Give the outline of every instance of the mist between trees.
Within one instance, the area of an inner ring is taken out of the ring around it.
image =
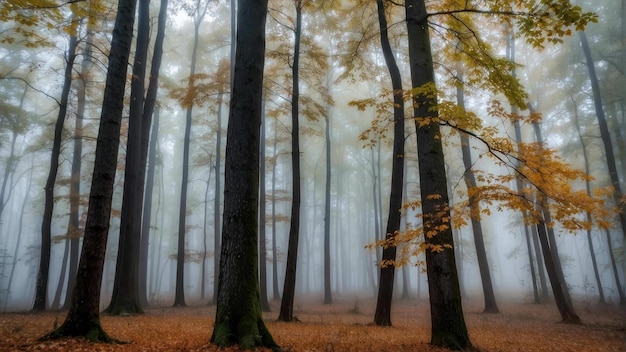
[[[281,301],[279,320],[293,321],[293,307],[307,299],[332,300],[377,297],[376,325],[392,325],[391,299],[430,299],[431,307],[448,307],[449,313],[433,314],[433,345],[470,349],[460,299],[474,296],[485,300],[485,312],[498,313],[498,299],[537,303],[554,300],[564,322],[579,322],[575,307],[580,301],[624,306],[624,211],[626,67],[624,1],[592,2],[546,1],[404,1],[217,1],[92,0],[67,3],[48,0],[8,1],[0,5],[0,162],[5,164],[0,192],[0,309],[5,312],[70,309],[68,320],[85,313],[140,314],[145,307],[218,304],[213,343],[277,347],[261,322],[258,340],[224,338],[220,317],[230,304],[250,304],[267,311],[271,300]],[[94,273],[80,257],[91,234],[102,272]],[[72,294],[96,295],[91,308],[72,305]],[[259,301],[219,292],[219,277],[224,291],[239,285]],[[449,337],[445,326],[462,326],[460,336]],[[239,281],[246,268],[253,270],[252,281]]]

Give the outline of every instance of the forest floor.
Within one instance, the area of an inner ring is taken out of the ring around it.
[[[426,300],[395,301],[392,313],[393,328],[372,326],[375,300],[354,300],[327,305],[316,303],[299,303],[294,308],[298,323],[276,322],[280,302],[272,302],[273,311],[264,314],[268,327],[277,343],[286,351],[447,351],[429,345],[430,333],[429,305]],[[123,344],[95,344],[82,339],[65,339],[41,342],[37,339],[65,320],[66,312],[26,313],[0,313],[0,351],[218,351],[214,345],[209,344],[216,307],[198,306],[183,308],[150,308],[143,315],[122,317],[101,315],[102,327],[113,337],[127,343]],[[473,345],[484,352],[507,351],[570,351],[574,352],[593,351],[626,351],[626,311],[610,306],[593,306],[580,304],[575,307],[584,324],[577,325],[562,324],[555,304],[523,304],[499,303],[501,314],[482,314],[480,302],[464,302],[465,318]],[[227,351],[237,349],[221,349]]]

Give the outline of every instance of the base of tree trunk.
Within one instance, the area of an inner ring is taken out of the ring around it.
[[[442,347],[452,350],[473,351],[477,350],[467,341],[463,341],[459,340],[455,334],[449,334],[443,333],[441,334],[433,334],[431,337],[431,345]]]
[[[110,315],[122,316],[137,315],[145,313],[140,305],[129,302],[119,302],[115,304],[113,303],[108,306],[103,312]]]
[[[227,320],[220,322],[216,321],[211,339],[211,342],[222,348],[235,345],[238,345],[240,349],[253,349],[256,347],[263,347],[270,348],[274,351],[282,351],[273,339],[262,318],[254,314],[249,314],[239,319],[237,326],[232,326]]]
[[[65,337],[83,337],[92,342],[123,344],[126,343],[111,337],[104,331],[100,323],[99,317],[93,317],[89,318],[71,321],[68,320],[62,325],[50,333],[38,339],[42,341],[52,340]]]

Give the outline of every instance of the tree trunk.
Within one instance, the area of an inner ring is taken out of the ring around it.
[[[175,297],[173,306],[178,307],[182,307],[186,306],[184,292],[185,245],[186,239],[187,194],[189,174],[189,155],[191,132],[193,103],[186,109],[186,116],[183,153],[181,190],[180,194],[179,217],[177,252],[176,277],[175,290]],[[196,10],[200,12],[194,16],[194,36],[190,67],[189,84],[188,89],[191,90],[194,86],[196,65],[199,40],[199,28],[208,7],[208,4],[201,9]]]
[[[65,336],[83,336],[93,341],[112,341],[101,327],[99,315],[100,293],[111,211],[111,207],[117,162],[128,60],[132,42],[136,0],[119,0],[110,53],[96,149],[93,175],[82,251],[72,303],[67,318],[61,326],[45,337],[50,338]]]
[[[17,232],[17,236],[15,248],[13,256],[13,260],[11,264],[11,270],[8,277],[8,284],[6,290],[6,294],[2,311],[6,312],[8,301],[10,297],[12,285],[17,263],[19,256],[19,251],[21,244],[23,224],[23,219],[25,211],[26,205],[31,203],[28,202],[30,192],[25,197],[22,203],[19,219],[19,227]],[[32,161],[26,189],[30,189],[32,183],[34,164],[34,156]]]
[[[150,302],[149,298],[151,295],[147,287],[148,267],[148,258],[149,236],[151,227],[152,211],[152,204],[154,184],[154,178],[156,166],[156,148],[158,139],[159,121],[159,108],[155,107],[150,139],[147,156],[147,166],[145,182],[145,188],[143,204],[142,225],[142,234],[140,252],[140,273],[139,277],[140,297],[140,301],[143,307],[148,306]],[[158,271],[158,261],[156,265]]]
[[[280,300],[281,298],[279,291],[278,276],[278,257],[276,241],[277,241],[276,234],[276,199],[275,195],[276,187],[276,169],[278,157],[277,148],[277,120],[275,119],[273,129],[274,133],[273,140],[273,153],[272,176],[272,250],[272,262],[273,300]]]
[[[391,78],[393,93],[393,111],[394,127],[391,189],[389,199],[389,212],[385,239],[392,242],[398,234],[400,229],[404,178],[404,128],[405,124],[404,103],[401,75],[391,48],[388,37],[385,9],[383,0],[377,0],[377,9],[379,22],[381,45],[386,64]],[[391,309],[393,294],[395,272],[396,244],[383,247],[380,271],[377,303],[374,320],[375,324],[381,326],[391,326]]]
[[[567,323],[580,323],[580,319],[576,314],[571,304],[565,297],[564,288],[556,270],[551,248],[548,239],[545,223],[542,221],[536,225],[537,228],[547,272],[551,283],[552,289],[557,307],[558,308],[562,318],[562,322]]]
[[[270,311],[270,306],[268,301],[267,288],[267,254],[266,231],[266,198],[265,175],[265,135],[266,119],[265,117],[264,104],[262,104],[262,115],[259,158],[259,243],[259,261],[260,299],[261,307],[262,311]]]
[[[296,16],[296,23],[294,43],[294,56],[292,66],[292,99],[291,103],[292,131],[292,179],[293,189],[291,215],[291,219],[285,277],[281,306],[278,320],[289,322],[293,321],[293,304],[295,292],[296,274],[298,247],[300,227],[300,211],[301,195],[300,172],[299,118],[299,72],[300,44],[302,25],[302,0],[295,0]]]
[[[159,75],[162,59],[167,17],[168,0],[161,0],[158,17],[157,32],[155,39],[153,52],[148,86],[142,112],[141,150],[138,183],[137,188],[140,195],[136,201],[138,205],[135,214],[138,220],[138,231],[140,231],[139,266],[139,302],[142,307],[147,305],[146,289],[148,247],[150,235],[150,215],[146,216],[145,212],[151,212],[151,195],[149,203],[145,201],[146,183],[146,177],[148,161],[148,151],[150,147],[151,137],[150,138],[153,115],[158,115],[158,112],[155,114]],[[158,128],[158,122],[155,122],[157,128],[152,130],[152,138],[156,141]],[[145,220],[149,221],[146,226],[141,222]],[[153,185],[149,185],[151,193]]]
[[[220,229],[221,211],[220,213],[221,205],[221,137],[222,113],[223,95],[219,94],[218,99],[217,122],[216,147],[215,166],[215,174],[214,207],[214,270],[213,274],[214,279],[213,283],[214,289],[212,304],[217,304],[217,287],[218,289],[217,281],[219,274],[220,252],[221,252],[220,245],[221,227]]]
[[[416,104],[414,110],[417,135],[420,187],[426,248],[426,259],[429,287],[431,314],[431,344],[454,349],[473,349],[464,320],[457,272],[454,254],[454,248],[447,191],[444,157],[439,126],[435,120],[423,125],[419,122],[437,117],[437,112],[433,109],[436,105],[436,98],[430,98],[425,95],[416,95],[413,99]],[[422,87],[435,84],[425,0],[407,0],[405,4],[409,45],[409,54],[412,82],[412,87]]]
[[[565,280],[565,276],[563,271],[555,235],[554,230],[551,226],[547,225],[552,223],[551,214],[549,210],[547,201],[544,195],[540,193],[536,203],[538,204],[543,216],[542,222],[546,229],[549,243],[557,276],[561,282],[562,287],[565,300],[566,300],[570,306],[572,303],[571,297]],[[537,142],[543,147],[543,139],[539,123],[535,121],[532,123]],[[533,108],[531,106],[529,111],[533,112]]]
[[[486,251],[485,247],[482,227],[479,219],[481,213],[479,200],[469,194],[471,190],[477,187],[476,179],[472,171],[472,160],[469,136],[461,132],[460,136],[463,162],[465,168],[464,179],[468,193],[468,199],[471,217],[471,222],[474,242],[483,291],[484,301],[484,313],[499,313],[494,292]],[[457,88],[457,104],[464,110],[465,108],[464,89],[460,84]],[[461,82],[463,78],[463,72],[458,72]]]
[[[81,74],[78,80],[77,99],[77,110],[76,114],[74,146],[71,174],[70,197],[70,211],[68,229],[70,240],[69,271],[68,275],[66,295],[62,309],[69,309],[71,305],[72,296],[76,282],[76,275],[80,253],[80,240],[82,236],[82,232],[80,229],[80,201],[81,195],[80,191],[82,160],[82,151],[83,121],[85,112],[86,102],[87,84],[89,77],[89,71],[92,65],[91,57],[92,53],[92,42],[93,32],[87,25],[87,37],[85,41],[85,47],[83,51],[83,60],[81,64]]]
[[[598,289],[600,303],[604,304],[606,302],[598,268],[592,237],[592,232],[590,228],[587,231],[587,237],[591,260],[597,287]],[[581,145],[581,149],[585,167],[585,172],[587,175],[591,175],[591,173],[587,151],[587,146],[582,134],[578,114],[578,108],[570,95],[570,99],[573,103],[574,113],[574,120],[577,132]],[[590,180],[585,181],[587,195],[591,197],[591,189]],[[588,211],[586,214],[586,221],[591,221],[591,215]]]
[[[258,266],[258,241],[259,149],[265,41],[265,22],[267,11],[267,0],[239,0],[237,23],[245,25],[238,25],[237,50],[226,148],[223,223],[223,237],[216,316],[211,342],[221,347],[237,344],[243,349],[250,349],[256,346],[278,347],[263,322],[259,299]]]
[[[143,313],[139,298],[139,259],[142,203],[143,199],[143,184],[140,180],[142,173],[140,167],[146,164],[142,162],[142,148],[144,92],[150,28],[149,23],[150,0],[138,0],[138,25],[131,88],[129,120],[124,179],[124,186],[118,249],[115,276],[111,302],[104,312],[113,315],[131,315]]]
[[[626,240],[626,203],[622,198],[623,195],[617,170],[614,153],[609,130],[605,117],[600,88],[589,46],[586,35],[584,31],[579,31],[582,48],[585,56],[593,94],[593,100],[596,112],[600,134],[603,143],[609,174],[614,191],[613,196],[615,203],[619,210],[618,214],[622,232]]]
[[[325,196],[324,219],[324,253],[323,257],[324,269],[324,304],[332,304],[331,277],[330,242],[331,198],[331,169],[332,165],[331,158],[331,142],[330,119],[330,111],[327,111],[327,115],[325,117],[325,153],[326,160],[325,181]]]
[[[62,90],[57,119],[55,124],[54,135],[51,157],[50,168],[45,187],[45,200],[42,224],[40,258],[36,284],[36,292],[32,311],[42,311],[46,310],[46,303],[48,284],[49,269],[51,250],[51,231],[54,202],[54,188],[58,171],[61,148],[61,142],[64,122],[66,117],[72,78],[73,67],[76,56],[77,40],[76,34],[71,34],[69,40],[69,44],[65,59],[66,63],[64,75],[64,82]],[[78,21],[74,16],[71,21]]]

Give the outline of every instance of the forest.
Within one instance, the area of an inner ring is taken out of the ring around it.
[[[250,349],[282,351],[622,351],[626,346],[625,248],[626,232],[626,0],[591,1],[587,0],[403,0],[5,0],[0,5],[0,165],[0,322],[0,350],[161,350],[208,351]]]

